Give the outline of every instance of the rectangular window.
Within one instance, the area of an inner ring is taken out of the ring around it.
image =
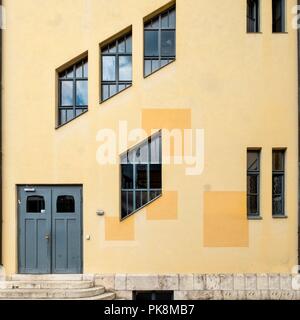
[[[62,125],[75,118],[88,110],[88,58],[85,58],[80,61],[64,70],[59,73],[59,90],[58,113],[58,126]]]
[[[247,209],[248,217],[260,217],[260,154],[261,154],[260,150],[248,150],[247,155]]]
[[[124,219],[161,195],[162,191],[162,178],[161,133],[159,133],[152,136],[142,143],[128,151],[127,151],[125,155],[121,156],[121,219]]]
[[[259,17],[260,13],[259,2],[261,0],[247,0],[247,32],[251,33],[255,33],[260,31],[260,24]]]
[[[273,33],[276,33],[285,32],[285,0],[272,0],[272,18],[273,22],[272,25]]]
[[[272,208],[273,216],[285,216],[285,150],[273,150],[273,154],[272,165],[273,169],[272,180]]]
[[[127,88],[132,85],[132,34],[131,32],[115,40],[101,48],[102,74],[102,81],[101,100],[104,101]]]
[[[173,7],[145,22],[144,27],[144,76],[147,76],[164,66],[175,60],[176,54],[176,9],[177,8]]]

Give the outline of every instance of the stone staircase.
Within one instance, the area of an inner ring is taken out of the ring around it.
[[[114,300],[116,296],[114,292],[107,292],[103,286],[95,286],[95,284],[93,276],[85,275],[14,275],[5,281],[0,281],[0,300]]]

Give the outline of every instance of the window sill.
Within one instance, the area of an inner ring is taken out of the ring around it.
[[[288,34],[288,32],[284,31],[282,32],[272,32],[272,34]]]
[[[273,215],[272,218],[275,219],[286,219],[289,217],[286,215],[276,215],[278,216]]]
[[[259,32],[261,31],[257,32],[251,32],[247,31],[246,34],[263,34],[263,32]]]
[[[263,220],[262,216],[248,216],[248,220]]]

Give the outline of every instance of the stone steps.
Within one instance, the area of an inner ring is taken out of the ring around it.
[[[94,285],[93,281],[74,281],[76,280],[68,281],[52,281],[46,280],[48,281],[4,281],[0,282],[0,289],[85,289],[92,288]]]
[[[94,288],[82,289],[4,289],[0,290],[0,299],[28,298],[31,299],[71,299],[84,298],[88,298],[101,295],[101,294],[105,293],[104,287],[92,287]]]
[[[0,300],[114,300],[116,297],[115,293],[111,292],[107,292],[103,286],[95,286],[95,282],[94,275],[89,275],[78,274],[74,275],[15,275],[8,277],[6,281],[0,281]]]

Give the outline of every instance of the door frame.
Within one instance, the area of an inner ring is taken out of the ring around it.
[[[80,202],[80,253],[81,257],[80,264],[80,271],[78,274],[83,274],[84,259],[83,238],[83,222],[84,224],[83,217],[83,184],[16,184],[16,194],[17,216],[17,224],[16,226],[17,230],[16,234],[17,238],[17,270],[16,268],[18,274],[25,274],[20,272],[21,261],[20,260],[21,254],[20,256],[21,247],[20,243],[21,239],[20,235],[21,231],[20,214],[21,214],[20,210],[20,206],[18,202],[19,200],[20,194],[19,190],[22,188],[33,188],[46,187],[50,188],[61,187],[76,187],[80,188],[80,193],[81,197]],[[50,274],[54,274],[52,268],[52,263],[50,263]],[[50,256],[52,260],[52,245],[50,251],[51,249]],[[51,215],[52,213],[52,196],[51,198]],[[51,216],[51,229],[52,227],[52,214]]]

